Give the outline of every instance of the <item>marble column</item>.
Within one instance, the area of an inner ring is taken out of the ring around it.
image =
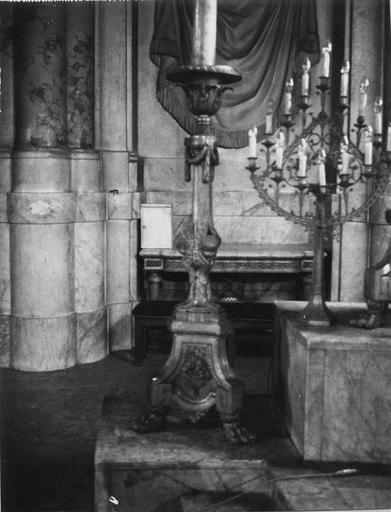
[[[0,133],[0,366],[9,366],[10,342],[9,324],[10,312],[10,248],[9,237],[10,233],[7,214],[7,194],[11,189],[11,158],[14,136],[13,59],[13,44],[10,36],[13,20],[12,3],[6,3],[1,7],[0,18],[0,36],[2,49],[1,58]]]
[[[373,125],[374,118],[373,107],[375,98],[381,94],[381,85],[382,75],[381,68],[383,15],[381,2],[373,2],[369,0],[352,0],[352,9],[346,13],[347,19],[346,27],[351,31],[351,43],[352,55],[348,55],[348,48],[345,49],[346,60],[350,60],[351,66],[351,86],[350,97],[351,103],[350,126],[353,130],[358,116],[360,89],[360,84],[363,78],[367,77],[370,81],[366,114],[366,123]],[[382,238],[384,234],[384,227],[372,229],[370,225],[371,220],[369,215],[362,215],[344,224],[341,233],[341,237],[333,242],[332,300],[358,302],[364,300],[364,271],[371,263],[372,258],[371,247],[376,246],[376,252],[383,241],[386,246],[389,240]],[[350,204],[357,207],[365,202],[367,195],[372,192],[363,185],[355,188],[349,197]],[[380,220],[381,216],[377,210],[376,219]],[[386,224],[384,215],[381,224]],[[352,134],[352,141],[356,139]]]
[[[67,144],[70,152],[71,174],[71,188],[76,198],[76,214],[74,230],[75,268],[75,301],[77,352],[78,363],[93,362],[107,355],[105,292],[105,236],[106,202],[105,194],[101,192],[101,179],[99,154],[95,150],[94,55],[94,39],[95,7],[92,2],[67,4]]]
[[[12,190],[8,197],[8,218],[10,225],[11,297],[11,333],[10,366],[22,370],[42,371],[66,368],[77,363],[76,328],[74,308],[74,223],[76,212],[76,197],[71,191],[71,166],[67,149],[66,88],[66,26],[65,7],[59,4],[51,5],[47,3],[17,4],[14,9],[15,34],[14,38],[15,144],[12,166]]]
[[[132,318],[131,311],[138,300],[137,279],[138,222],[139,214],[139,194],[137,190],[137,167],[138,159],[134,152],[134,116],[133,107],[134,89],[133,85],[134,67],[132,47],[133,14],[135,7],[132,3],[98,3],[97,8],[97,52],[98,58],[96,74],[97,112],[97,146],[102,156],[102,186],[107,195],[106,258],[106,301],[108,308],[109,340],[111,350],[129,349],[132,344]]]

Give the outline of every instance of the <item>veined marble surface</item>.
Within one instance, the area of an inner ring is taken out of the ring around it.
[[[347,318],[358,315],[365,310],[365,305],[341,304],[330,303],[330,307],[343,318],[344,325],[334,325],[329,328],[302,327],[290,313],[299,309],[296,303],[277,303],[278,311],[276,321],[278,334],[275,366],[274,395],[282,413],[285,424],[297,448],[306,460],[339,461],[351,461],[391,463],[391,396],[389,392],[391,385],[391,328],[384,328],[368,331],[347,326]]]

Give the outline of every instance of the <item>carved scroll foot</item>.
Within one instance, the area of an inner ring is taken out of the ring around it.
[[[131,430],[132,430],[138,433],[148,433],[160,431],[165,429],[166,423],[166,419],[169,409],[167,406],[154,406],[150,409],[143,415],[133,421],[130,426]]]
[[[245,427],[237,422],[232,422],[230,423],[223,423],[223,431],[226,438],[231,444],[236,445],[242,445],[253,444],[257,442],[256,436],[252,433]]]

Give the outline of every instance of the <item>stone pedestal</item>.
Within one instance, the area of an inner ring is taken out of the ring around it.
[[[348,323],[349,318],[356,317],[365,310],[365,304],[329,303],[330,310],[337,316],[337,324],[327,328],[303,327],[294,316],[306,304],[298,302],[277,302],[275,341],[273,395],[282,415],[283,420],[293,442],[305,460],[391,463],[391,440],[390,433],[391,411],[390,389],[391,381],[391,328],[380,328],[369,331],[351,327]]]
[[[107,397],[103,409],[103,422],[97,438],[95,453],[95,512],[123,511],[152,512],[159,510],[198,510],[198,507],[182,509],[180,505],[181,500],[189,498],[196,501],[214,493],[225,493],[225,498],[244,491],[264,506],[259,505],[259,510],[264,510],[265,497],[269,501],[267,509],[272,509],[268,480],[273,476],[265,459],[267,451],[263,445],[241,446],[232,446],[226,441],[220,429],[215,427],[187,426],[171,425],[169,431],[156,433],[137,434],[128,429],[132,415],[137,411],[130,397]],[[275,447],[275,452],[285,452],[285,456],[293,457],[287,440],[282,439]],[[243,507],[243,500],[235,500],[234,505],[239,506],[242,502],[242,507],[234,510],[258,510],[258,508]],[[215,510],[228,510],[220,507]],[[258,409],[254,414],[259,415]]]

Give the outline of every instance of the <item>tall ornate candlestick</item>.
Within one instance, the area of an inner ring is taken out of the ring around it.
[[[219,109],[222,95],[229,84],[242,79],[230,66],[214,65],[214,54],[208,42],[215,40],[215,22],[209,18],[216,15],[216,0],[196,0],[195,5],[195,28],[192,65],[183,66],[167,78],[185,90],[190,111],[196,116],[196,134],[185,139],[185,166],[184,179],[192,183],[192,215],[188,223],[175,238],[175,246],[183,257],[183,264],[189,275],[189,294],[187,299],[175,307],[170,327],[173,337],[173,344],[169,358],[159,374],[152,380],[152,413],[135,425],[136,430],[144,432],[162,426],[169,408],[171,414],[195,421],[204,415],[214,405],[220,416],[226,437],[234,444],[253,442],[254,438],[239,422],[239,416],[242,408],[244,385],[235,375],[230,366],[232,358],[233,329],[222,307],[216,303],[212,293],[209,273],[214,261],[221,240],[213,225],[212,190],[215,166],[219,163],[215,136],[213,134],[211,117]]]

